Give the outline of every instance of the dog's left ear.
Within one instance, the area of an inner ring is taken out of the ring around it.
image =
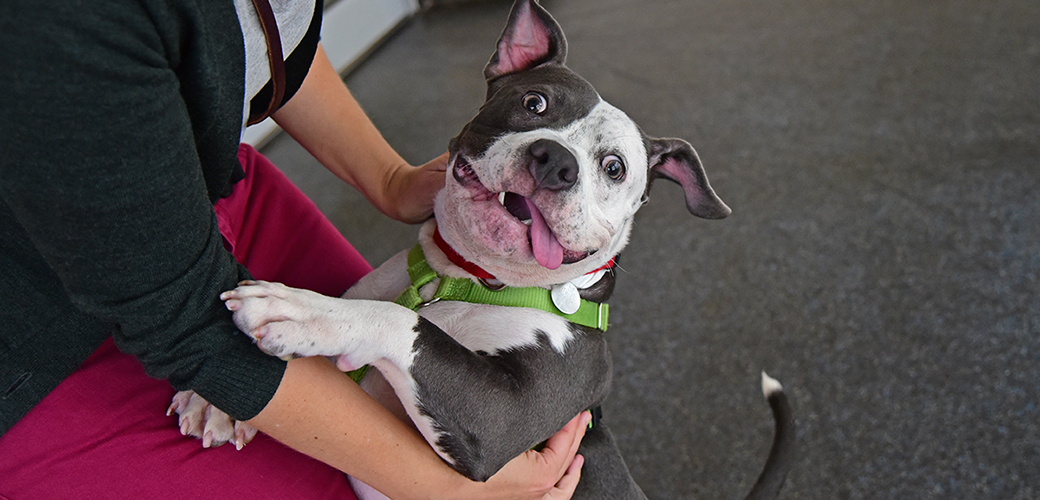
[[[518,72],[547,63],[565,64],[567,44],[561,28],[552,16],[534,0],[517,0],[514,4],[506,26],[497,44],[497,50],[483,71],[488,82],[501,76]]]
[[[657,178],[664,178],[679,184],[683,189],[687,208],[693,215],[707,219],[721,219],[729,215],[732,211],[716,194],[709,183],[697,153],[689,143],[680,139],[650,139],[647,141],[650,169],[647,193],[653,180]]]

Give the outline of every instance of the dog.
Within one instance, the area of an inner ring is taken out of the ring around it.
[[[517,0],[484,75],[488,86],[485,104],[449,145],[450,158],[445,186],[435,198],[434,218],[421,227],[418,245],[395,256],[352,287],[341,299],[265,282],[247,282],[222,295],[236,322],[264,351],[277,356],[330,356],[345,371],[371,366],[360,385],[403,419],[409,419],[448,465],[475,481],[486,480],[514,457],[546,440],[579,412],[597,407],[610,390],[611,361],[604,333],[609,317],[605,302],[614,289],[616,257],[627,244],[636,211],[647,201],[651,183],[660,177],[680,184],[689,213],[707,219],[725,218],[731,211],[712,189],[696,152],[685,140],[649,138],[626,114],[601,99],[589,83],[565,66],[567,43],[559,24],[534,0]],[[585,435],[579,451],[586,459],[575,499],[646,499],[626,467],[607,425],[597,420]],[[763,374],[763,390],[773,409],[777,434],[765,468],[748,498],[775,498],[786,476],[794,446],[794,421],[781,385]],[[180,414],[183,433],[203,436],[205,446],[230,440],[241,447],[256,431],[233,421],[190,393],[179,393],[170,408]],[[361,498],[381,498],[377,491],[355,482]]]

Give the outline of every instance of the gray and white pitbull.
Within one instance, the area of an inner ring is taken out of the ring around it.
[[[360,281],[340,299],[266,282],[248,282],[222,296],[239,326],[267,352],[279,356],[333,356],[342,370],[373,366],[361,386],[404,419],[410,419],[438,454],[456,470],[474,480],[485,480],[513,458],[548,438],[579,412],[598,406],[609,392],[611,361],[603,331],[606,327],[605,301],[614,289],[613,260],[628,242],[635,212],[645,203],[652,180],[662,177],[682,185],[688,210],[696,216],[716,220],[731,213],[710,186],[695,150],[681,139],[650,139],[624,113],[602,100],[588,82],[564,66],[567,44],[559,25],[535,0],[517,0],[494,54],[484,71],[488,83],[487,100],[473,120],[450,142],[451,157],[445,186],[435,199],[435,218],[421,228],[418,248],[400,253]],[[598,421],[586,434],[579,451],[586,459],[575,499],[641,499],[646,497],[632,479],[606,425]],[[774,408],[777,430],[770,458],[750,498],[775,498],[786,474],[793,448],[794,424],[780,385],[765,377],[763,387]],[[233,440],[241,447],[254,431],[210,408],[197,396],[181,392],[171,408],[181,414],[182,431],[205,437],[205,444]],[[372,489],[355,484],[362,498],[382,497]]]

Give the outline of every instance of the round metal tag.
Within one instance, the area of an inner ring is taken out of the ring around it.
[[[559,310],[565,314],[572,314],[578,311],[580,306],[581,300],[577,287],[573,284],[569,282],[553,286],[551,293],[551,297],[554,304]]]

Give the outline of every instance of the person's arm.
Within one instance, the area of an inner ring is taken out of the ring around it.
[[[264,410],[249,423],[288,446],[346,472],[396,500],[449,498],[460,499],[569,499],[579,480],[583,457],[573,458],[590,417],[583,412],[550,440],[541,452],[529,451],[515,459],[486,483],[473,482],[448,467],[416,431],[392,415],[324,358],[298,358],[290,362],[276,394]]]
[[[287,103],[273,115],[274,120],[328,169],[359,191],[380,211],[397,220],[414,223],[423,221],[432,214],[432,197],[443,185],[447,162],[447,153],[421,167],[412,167],[388,144],[358,104],[334,69],[319,44],[312,66],[301,87]]]

